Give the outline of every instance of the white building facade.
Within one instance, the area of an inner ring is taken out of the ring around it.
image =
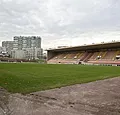
[[[14,42],[13,49],[21,50],[25,48],[41,48],[41,37],[37,36],[27,36],[29,37],[23,36],[15,36],[14,38]]]
[[[12,58],[21,59],[30,59],[28,60],[35,59],[42,59],[43,55],[43,49],[41,47],[41,38],[37,36],[30,36],[26,37],[22,36],[15,36],[14,39],[14,41],[12,53]]]
[[[12,52],[13,48],[14,41],[3,41],[2,43],[2,47],[6,48],[6,53],[7,51],[10,56],[11,54],[11,50]]]

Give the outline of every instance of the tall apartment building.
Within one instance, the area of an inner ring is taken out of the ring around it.
[[[2,43],[2,47],[6,48],[6,51],[9,52],[7,53],[11,55],[11,50],[12,52],[13,48],[14,41],[3,41]]]
[[[8,52],[7,52],[5,47],[0,47],[0,57],[9,57],[9,56]]]
[[[43,49],[41,47],[41,37],[37,36],[27,36],[29,37],[23,36],[16,36],[14,37],[14,41],[12,55],[13,58],[26,59],[41,59],[43,54]]]
[[[20,50],[27,48],[41,48],[41,37],[35,36],[27,36],[29,37],[21,36],[15,36],[14,38],[14,42],[13,49],[17,50],[15,49]]]

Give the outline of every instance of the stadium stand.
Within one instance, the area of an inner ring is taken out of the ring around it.
[[[120,42],[114,42],[110,43],[96,44],[81,46],[71,47],[55,49],[51,49],[47,50],[47,56],[48,54],[47,59],[48,57],[47,62],[49,64],[83,64],[81,63],[88,64],[105,64],[109,65],[107,64],[114,65],[120,65]]]

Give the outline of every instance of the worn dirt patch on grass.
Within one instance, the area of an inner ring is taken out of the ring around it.
[[[59,88],[54,89],[45,91],[36,92],[29,94],[25,95],[17,94],[10,94],[6,91],[2,89],[0,89],[0,94],[1,100],[0,111],[0,115],[120,115],[120,76],[116,78],[108,79],[89,83],[83,84],[78,84],[76,85]]]

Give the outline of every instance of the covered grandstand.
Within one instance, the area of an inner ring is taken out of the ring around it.
[[[115,65],[120,65],[120,42],[114,42],[110,43],[106,43],[98,44],[86,45],[73,47],[61,48],[55,49],[51,49],[47,50],[47,63],[50,64],[82,64],[80,63],[89,64],[98,64]]]

